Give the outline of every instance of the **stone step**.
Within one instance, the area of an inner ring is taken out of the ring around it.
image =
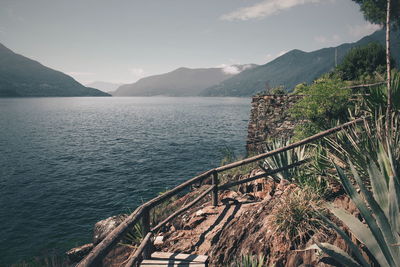
[[[151,259],[143,260],[140,266],[147,267],[186,267],[208,267],[208,260],[209,260],[208,256],[202,255],[187,254],[179,253],[159,252],[155,252],[151,254]]]
[[[155,252],[151,254],[151,259],[164,260],[170,260],[187,261],[201,263],[208,263],[208,261],[209,257],[205,255],[185,254],[181,253],[159,252]]]
[[[149,260],[143,260],[140,266],[147,267],[205,267],[208,266],[204,263],[187,261],[171,260],[158,260],[153,259]]]

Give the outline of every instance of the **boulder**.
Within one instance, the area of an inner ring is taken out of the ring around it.
[[[100,221],[95,224],[93,234],[93,243],[95,246],[99,243],[110,233],[120,224],[125,220],[126,216],[127,215],[116,215],[118,216],[113,216],[106,219]]]

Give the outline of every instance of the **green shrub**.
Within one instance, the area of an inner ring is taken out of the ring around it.
[[[270,94],[275,95],[285,95],[286,93],[286,92],[283,86],[279,86],[279,87],[272,88],[269,92]]]
[[[355,105],[349,101],[352,93],[350,88],[346,88],[345,82],[337,78],[329,78],[325,75],[310,85],[299,85],[296,89],[296,94],[305,96],[297,102],[289,111],[290,114],[293,118],[306,121],[306,122],[295,129],[295,135],[296,139],[311,135],[328,128],[338,121],[343,122],[348,120],[348,109]]]
[[[341,64],[335,69],[334,73],[340,78],[347,81],[361,80],[369,80],[377,73],[383,74],[386,70],[386,52],[385,47],[378,43],[371,43],[364,46],[356,47],[350,50],[344,58]],[[392,65],[394,65],[394,62],[392,58]]]

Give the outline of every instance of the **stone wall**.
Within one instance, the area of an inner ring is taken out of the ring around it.
[[[249,124],[248,127],[247,150],[248,154],[260,153],[263,152],[262,144],[267,140],[271,138],[287,138],[292,136],[295,127],[299,122],[290,117],[288,111],[298,100],[302,96],[290,95],[263,95],[259,96],[254,96],[252,100],[252,104]]]

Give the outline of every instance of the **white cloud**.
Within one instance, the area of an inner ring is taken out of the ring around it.
[[[351,36],[358,38],[360,38],[370,34],[382,28],[381,26],[376,24],[367,23],[363,25],[349,25],[348,27],[348,31]]]
[[[239,73],[247,69],[252,68],[252,65],[250,64],[241,65],[237,64],[233,65],[221,64],[217,66],[217,68],[221,68],[224,73],[227,74],[234,75]]]
[[[222,71],[226,74],[232,74],[232,75],[240,73],[241,71],[237,66],[233,65],[230,65],[222,64],[217,67],[222,68]]]
[[[145,76],[146,74],[146,72],[141,68],[133,68],[129,69],[129,72],[135,76],[137,78],[141,78]]]
[[[335,34],[329,37],[325,36],[318,36],[314,37],[314,39],[317,43],[324,44],[335,44],[339,43],[342,39],[339,35]]]
[[[243,71],[249,69],[253,67],[251,64],[245,64],[244,66],[243,64],[241,70]]]
[[[220,19],[229,21],[236,20],[247,20],[259,18],[266,17],[276,14],[286,9],[289,9],[296,6],[311,3],[318,3],[323,0],[265,0],[257,4],[239,9],[227,14],[221,15]]]

